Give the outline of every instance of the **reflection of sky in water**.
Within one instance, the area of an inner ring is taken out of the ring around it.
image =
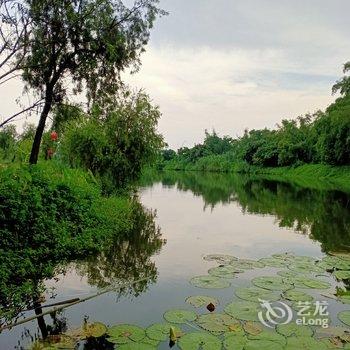
[[[157,210],[157,222],[161,228],[163,236],[167,241],[159,254],[151,258],[155,263],[158,271],[157,284],[151,284],[148,290],[137,297],[118,297],[116,293],[108,293],[96,298],[69,308],[64,311],[64,316],[68,318],[68,326],[80,325],[84,316],[89,316],[90,321],[101,321],[110,325],[117,323],[133,323],[145,326],[162,321],[162,315],[167,309],[189,307],[183,302],[188,296],[204,293],[218,297],[222,302],[220,308],[232,298],[232,288],[220,290],[201,290],[190,285],[187,280],[196,275],[206,274],[208,269],[216,264],[212,262],[207,262],[202,259],[203,255],[210,253],[227,253],[243,258],[259,258],[278,252],[292,251],[298,254],[318,257],[322,256],[319,243],[309,239],[307,235],[296,234],[293,230],[280,228],[274,216],[268,215],[243,214],[239,202],[225,203],[217,203],[214,208],[206,207],[201,196],[196,196],[190,191],[184,192],[170,186],[164,187],[158,183],[151,187],[145,188],[140,192],[140,199],[145,206]],[[86,277],[82,277],[71,267],[66,274],[58,276],[58,281],[47,281],[47,287],[56,287],[57,301],[77,296],[82,297],[95,292],[97,288],[89,286]],[[24,328],[18,327],[12,331],[11,337],[7,337],[8,331],[0,335],[0,349],[10,349],[20,337]],[[233,280],[233,286],[248,285],[255,274],[263,272],[250,271]],[[25,324],[32,334],[38,329],[35,322]],[[266,267],[265,274],[271,272]],[[339,307],[332,305],[334,311]]]

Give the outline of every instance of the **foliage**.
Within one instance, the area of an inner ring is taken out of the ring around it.
[[[157,251],[163,242],[154,225],[150,224],[153,220],[153,215],[142,214],[143,209],[136,201],[123,197],[102,197],[100,188],[90,175],[80,170],[68,169],[53,161],[39,164],[35,166],[14,165],[1,168],[0,173],[1,182],[0,187],[0,232],[1,236],[0,253],[2,257],[0,265],[0,302],[4,311],[9,313],[10,318],[27,305],[30,305],[41,292],[43,279],[52,277],[56,270],[64,267],[65,262],[95,254],[113,246],[112,244],[116,237],[131,236],[134,229],[142,233],[148,232],[147,237],[154,242],[152,251]],[[135,269],[141,275],[141,269],[150,268],[149,263],[145,259],[138,264],[134,261]],[[152,277],[152,271],[147,271],[146,276]],[[114,259],[111,264],[117,265]],[[149,227],[144,231],[145,224]],[[150,236],[152,228],[154,233]],[[130,276],[125,273],[128,280]],[[109,285],[106,280],[104,285]]]
[[[126,90],[123,98],[117,100],[115,104],[106,114],[96,107],[90,118],[83,118],[76,122],[71,122],[63,136],[60,145],[59,154],[63,161],[74,167],[81,167],[90,171],[101,180],[105,191],[110,192],[119,187],[125,186],[129,182],[137,179],[143,167],[153,161],[163,145],[162,137],[156,132],[156,127],[160,114],[158,107],[152,106],[147,95],[142,92],[131,94]]]

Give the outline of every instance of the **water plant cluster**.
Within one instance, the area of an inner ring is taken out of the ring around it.
[[[346,253],[332,253],[319,260],[308,256],[298,256],[291,253],[282,253],[263,258],[259,260],[239,259],[231,255],[211,254],[203,257],[204,261],[217,265],[209,268],[208,274],[191,278],[189,282],[196,288],[208,290],[207,292],[189,296],[182,307],[166,310],[163,316],[165,323],[155,323],[146,328],[130,324],[118,324],[108,327],[101,323],[84,323],[82,327],[71,330],[49,342],[35,342],[30,349],[75,349],[79,342],[100,339],[116,349],[125,350],[154,350],[160,348],[174,347],[183,350],[281,350],[308,349],[312,350],[341,349],[350,349],[350,310],[346,304],[350,304],[350,296],[346,288],[350,275],[350,255]],[[270,324],[263,325],[259,316],[264,310],[263,300],[270,302],[282,302],[293,311],[293,319],[288,322],[274,318]],[[315,301],[329,300],[332,305],[324,316],[327,320],[326,328],[316,322],[319,316],[315,309]],[[299,325],[295,321],[299,305],[310,305],[311,313],[306,319],[308,324]],[[224,304],[213,291],[233,287],[233,299]],[[241,283],[248,275],[253,276],[247,286]],[[210,296],[209,290],[216,296]]]

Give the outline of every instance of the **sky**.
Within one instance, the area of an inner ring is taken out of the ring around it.
[[[159,130],[171,148],[193,145],[202,141],[205,129],[210,130],[214,129],[221,135],[239,136],[247,129],[274,127],[285,118],[294,118],[303,114],[325,108],[335,97],[331,95],[332,84],[341,77],[343,64],[350,60],[350,22],[347,17],[350,12],[350,1],[345,0],[160,0],[160,6],[169,12],[168,16],[158,19],[151,34],[151,39],[142,59],[142,68],[137,74],[124,77],[132,87],[145,89],[155,104],[159,105],[162,115],[159,125]],[[14,109],[13,96],[20,92],[20,83],[13,82],[0,90],[2,113],[9,113]]]

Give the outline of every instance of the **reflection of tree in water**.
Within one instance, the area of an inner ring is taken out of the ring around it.
[[[225,203],[236,202],[241,206],[244,213],[275,216],[280,227],[288,228],[303,234],[309,234],[311,238],[321,242],[322,248],[326,251],[337,249],[350,249],[350,212],[349,207],[350,195],[341,191],[327,190],[327,185],[319,188],[308,188],[285,182],[264,179],[256,176],[252,177],[234,174],[229,174],[190,172],[173,172],[161,172],[151,175],[145,179],[145,184],[151,183],[153,177],[154,181],[159,181],[169,186],[175,186],[182,191],[191,191],[196,195],[202,197],[206,207],[214,208],[219,203]]]
[[[117,237],[107,245],[103,252],[96,256],[92,256],[84,261],[77,263],[77,269],[80,274],[87,277],[89,284],[102,288],[112,285],[118,282],[133,282],[144,278],[148,279],[136,283],[126,290],[121,291],[125,293],[131,292],[136,295],[144,291],[150,283],[155,282],[157,275],[157,269],[154,262],[150,259],[153,255],[159,252],[166,240],[161,238],[161,234],[154,221],[154,213],[143,209],[137,213],[133,230],[123,237]]]

